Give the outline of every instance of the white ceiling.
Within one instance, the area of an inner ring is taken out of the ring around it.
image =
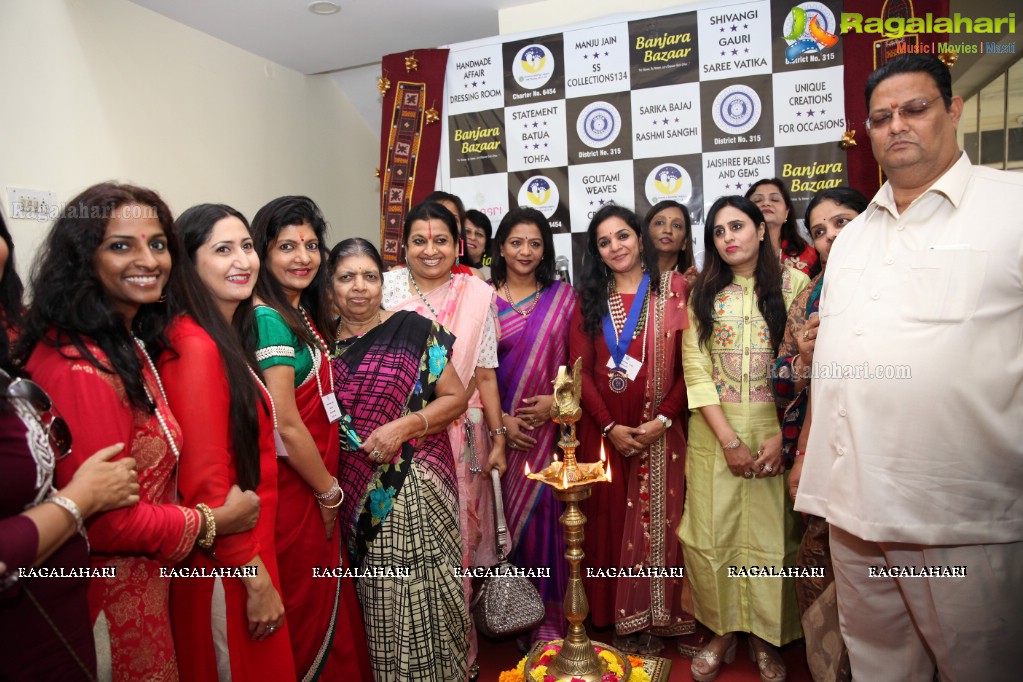
[[[420,49],[493,36],[499,33],[498,10],[530,3],[535,0],[335,0],[341,7],[340,13],[319,17],[307,9],[310,0],[131,0],[137,4],[269,60],[305,74],[329,72],[381,62],[383,55],[414,49]]]

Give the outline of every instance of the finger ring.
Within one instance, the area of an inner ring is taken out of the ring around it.
[[[754,477],[754,473],[752,471],[746,470],[748,471],[744,472],[743,477],[747,479],[750,479]]]
[[[803,341],[808,340],[809,336],[809,330],[804,330],[802,335]]]
[[[767,467],[767,465],[762,463],[759,465],[759,469],[762,471],[766,469]]]
[[[371,454],[371,458],[374,460],[379,462],[381,459],[381,454],[379,450],[374,450]]]
[[[761,468],[767,472],[769,474],[774,472],[774,468],[769,465],[761,465]]]
[[[270,625],[266,628],[267,633],[273,634],[277,629],[276,626]]]

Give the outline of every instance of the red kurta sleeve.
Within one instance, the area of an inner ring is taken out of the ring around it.
[[[680,273],[672,273],[665,302],[663,323],[666,330],[671,334],[668,351],[672,354],[672,386],[669,391],[653,414],[662,414],[674,421],[687,416],[688,404],[684,377],[682,357],[682,332],[688,325],[687,303],[688,297],[688,285]]]
[[[198,512],[165,502],[170,483],[165,480],[173,476],[173,457],[167,450],[166,443],[155,444],[141,432],[135,418],[142,418],[130,408],[118,377],[101,371],[82,359],[65,359],[54,349],[41,345],[34,352],[27,367],[33,378],[48,394],[69,425],[73,440],[72,453],[56,464],[57,488],[64,488],[84,461],[99,449],[121,442],[125,443],[125,449],[115,459],[130,455],[136,458],[142,501],[132,506],[95,515],[88,524],[89,540],[93,554],[151,555],[172,562],[180,561],[191,550],[199,528]],[[156,420],[155,416],[144,415],[148,419]]]
[[[166,352],[161,359],[160,372],[171,409],[182,430],[184,442],[180,458],[178,484],[183,504],[190,506],[203,502],[213,508],[223,505],[231,486],[238,481],[232,441],[230,413],[230,392],[221,355],[214,341],[192,320],[178,320],[168,335],[174,352]],[[260,552],[258,543],[252,531],[216,537],[215,558],[228,565],[237,566],[245,564]]]
[[[581,299],[578,299],[573,313],[569,335],[569,357],[570,365],[574,365],[577,358],[582,358],[581,374],[583,379],[582,394],[582,405],[584,410],[593,416],[599,429],[606,427],[613,419],[598,389],[594,373],[595,364],[597,360],[593,337],[586,333],[583,323],[583,318],[581,310]]]

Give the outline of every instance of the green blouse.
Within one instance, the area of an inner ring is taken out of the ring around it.
[[[254,310],[257,332],[257,344],[256,357],[262,370],[281,365],[293,368],[295,375],[295,388],[312,378],[313,366],[313,357],[310,347],[292,331],[283,318],[275,309],[264,305],[257,305]]]

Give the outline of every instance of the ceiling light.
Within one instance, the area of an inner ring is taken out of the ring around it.
[[[308,8],[310,12],[319,15],[331,15],[339,12],[341,8],[337,3],[326,0],[316,0],[309,3]]]

